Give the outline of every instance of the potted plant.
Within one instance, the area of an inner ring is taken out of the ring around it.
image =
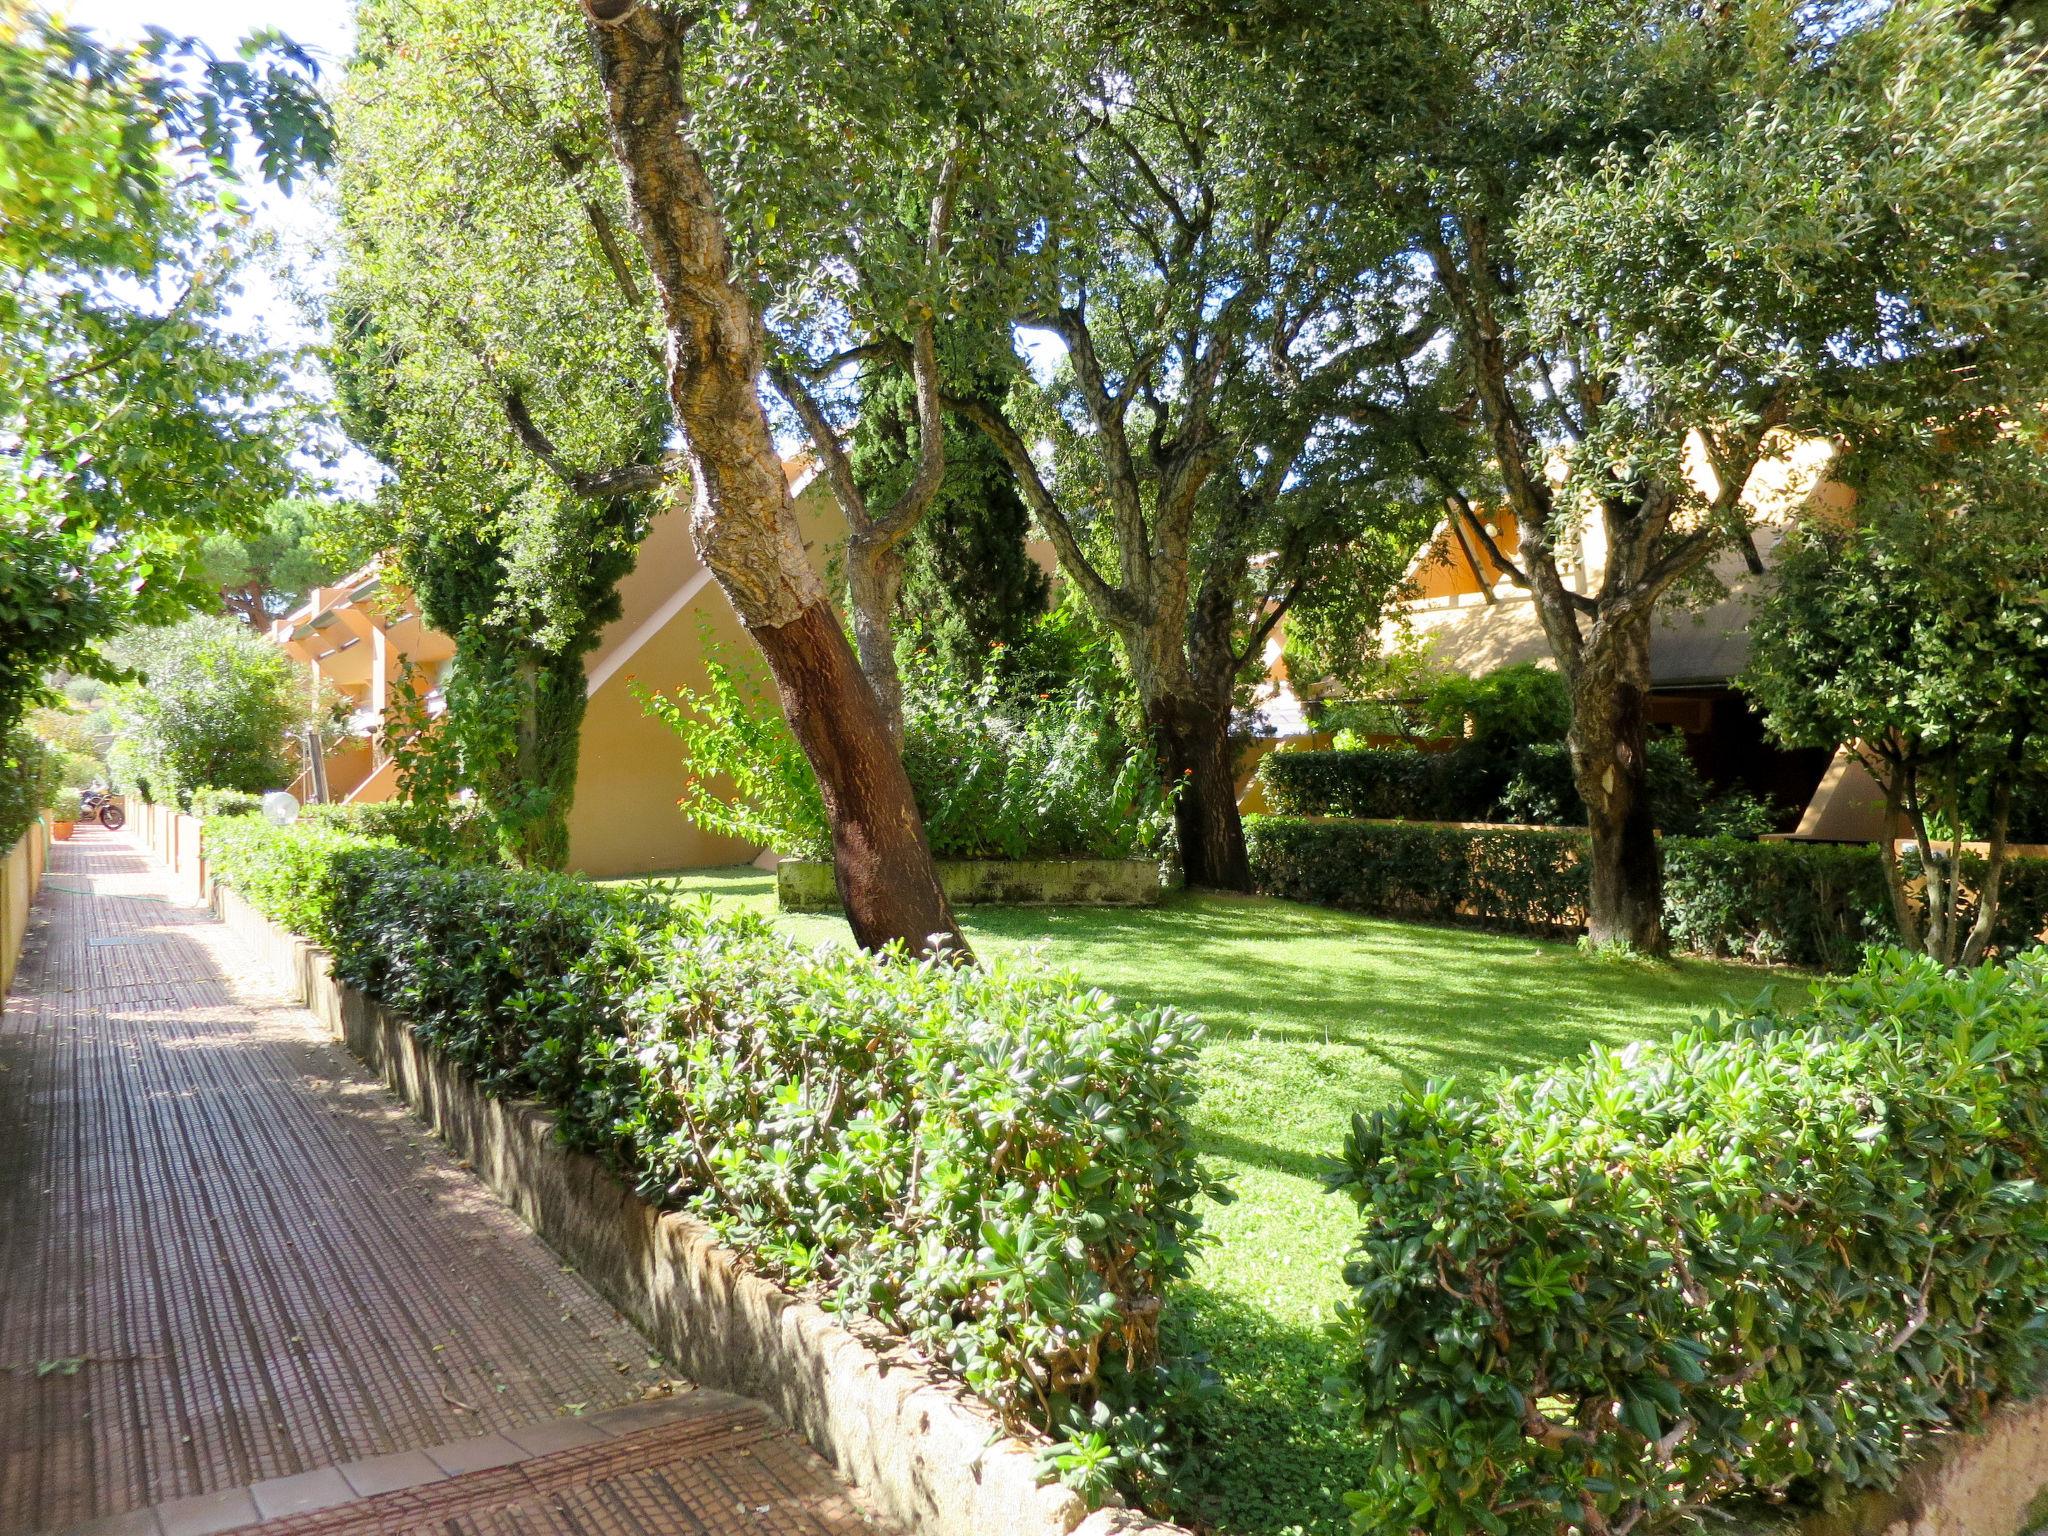
[[[51,820],[53,837],[60,841],[69,839],[74,829],[81,797],[79,791],[73,788],[60,788],[48,806],[48,814]]]

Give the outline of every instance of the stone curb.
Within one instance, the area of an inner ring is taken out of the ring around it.
[[[935,865],[944,894],[952,905],[1158,906],[1165,898],[1158,859],[1102,859],[936,860]],[[775,868],[778,906],[785,911],[836,911],[841,905],[834,866],[828,861],[782,859]]]
[[[213,909],[355,1055],[371,1066],[500,1198],[697,1384],[763,1401],[889,1518],[919,1536],[1187,1536],[1181,1528],[1122,1509],[1089,1510],[1071,1490],[1041,1484],[1032,1447],[1006,1432],[990,1409],[899,1345],[863,1339],[817,1305],[801,1300],[755,1272],[700,1220],[648,1206],[590,1157],[567,1149],[554,1136],[552,1118],[533,1103],[502,1100],[480,1090],[465,1071],[416,1038],[403,1020],[332,977],[323,951],[275,924],[230,889],[212,887]]]

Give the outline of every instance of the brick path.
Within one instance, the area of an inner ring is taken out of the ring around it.
[[[266,1533],[568,1533],[603,1536],[648,1532],[850,1533],[867,1529],[823,1462],[753,1403],[668,1382],[645,1342],[448,1156],[302,1009],[286,1001],[243,946],[204,911],[167,900],[168,881],[134,844],[84,825],[55,855],[0,1031],[0,1532],[50,1530],[109,1515],[106,1531],[205,1536],[271,1518]]]

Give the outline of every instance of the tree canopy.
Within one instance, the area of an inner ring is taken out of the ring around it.
[[[1646,792],[1650,627],[1659,606],[1696,591],[1717,551],[1751,549],[1752,476],[1793,437],[1821,436],[1858,451],[1889,443],[1913,453],[1961,418],[2048,393],[2048,261],[2039,214],[2048,173],[2048,87],[2038,38],[1970,5],[1933,0],[1887,5],[1697,7],[1645,0],[1589,8],[1543,0],[1428,7],[1275,3],[1222,7],[1191,0],[1174,8],[1186,28],[1257,65],[1259,110],[1338,199],[1393,218],[1451,338],[1436,375],[1441,409],[1416,441],[1422,470],[1454,522],[1532,594],[1554,655],[1573,692],[1572,762],[1594,835],[1592,933],[1650,949],[1660,944],[1659,870]],[[1521,547],[1502,551],[1487,527],[1496,508],[1515,515]]]
[[[116,49],[13,3],[0,18],[0,298],[0,731],[16,721],[53,666],[105,671],[97,645],[126,625],[161,623],[210,600],[197,545],[208,531],[251,525],[265,507],[294,487],[295,393],[285,356],[224,323],[225,306],[250,240],[235,161],[238,144],[253,152],[261,174],[283,186],[327,161],[331,142],[310,59],[277,34],[253,36],[236,59],[217,59],[198,43],[157,30],[135,47]]]

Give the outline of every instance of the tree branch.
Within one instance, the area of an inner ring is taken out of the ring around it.
[[[947,408],[982,431],[993,442],[1016,478],[1042,531],[1054,546],[1063,569],[1106,611],[1123,614],[1130,623],[1138,620],[1132,595],[1104,580],[1088,560],[1071,525],[1041,475],[1024,442],[1004,413],[985,401],[947,395],[943,401]]]
[[[873,532],[865,498],[856,484],[845,449],[824,410],[808,386],[789,369],[771,364],[767,371],[773,385],[793,407],[801,422],[852,531],[861,536]]]
[[[505,417],[524,447],[570,489],[581,496],[599,500],[659,491],[669,484],[683,463],[679,455],[665,455],[657,463],[625,465],[598,471],[577,471],[566,462],[553,442],[534,421],[521,391],[507,386],[500,395]]]

